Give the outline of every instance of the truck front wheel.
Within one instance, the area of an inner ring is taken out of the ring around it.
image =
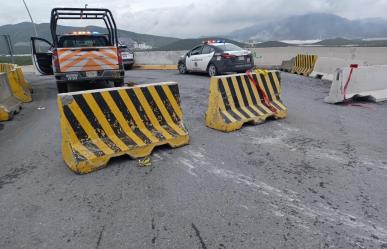
[[[67,83],[65,82],[60,82],[58,81],[56,82],[57,88],[58,93],[67,93],[68,91]]]
[[[133,65],[134,64],[125,64],[124,67],[125,70],[131,70]]]
[[[124,86],[124,80],[122,79],[123,80],[115,81],[114,83],[114,87],[120,87]]]

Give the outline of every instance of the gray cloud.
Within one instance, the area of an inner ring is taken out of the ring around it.
[[[202,0],[194,0],[181,1],[165,0],[161,2],[156,0],[133,0],[129,2],[122,0],[95,0],[89,3],[89,7],[104,7],[112,9],[119,27],[136,32],[181,37],[192,37],[217,34],[225,34],[233,30],[252,25],[259,21],[277,19],[293,15],[297,15],[312,12],[323,12],[336,14],[352,19],[376,17],[386,17],[387,9],[387,0],[262,0],[258,1],[250,0],[214,0],[210,1]],[[78,0],[26,0],[36,22],[48,22],[50,11],[53,7],[63,6],[80,6]],[[0,11],[0,25],[27,21],[28,17],[21,0],[3,2]]]

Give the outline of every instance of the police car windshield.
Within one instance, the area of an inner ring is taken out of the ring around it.
[[[244,50],[238,46],[235,45],[230,43],[223,43],[225,44],[221,44],[215,45],[219,48],[224,51],[237,51]]]

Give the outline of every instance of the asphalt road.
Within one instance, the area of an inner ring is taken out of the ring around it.
[[[283,98],[289,109],[289,116],[286,120],[272,121],[256,126],[247,126],[237,132],[223,133],[204,127],[204,116],[207,106],[209,78],[202,75],[179,75],[174,71],[129,71],[126,80],[141,83],[175,81],[179,83],[185,120],[191,139],[190,145],[177,149],[161,148],[152,153],[152,167],[142,168],[137,166],[137,161],[125,157],[112,160],[107,168],[87,175],[76,175],[69,170],[62,160],[55,84],[52,78],[27,75],[35,90],[34,102],[26,105],[13,121],[0,124],[0,248],[56,249],[149,248],[203,249],[304,248],[387,248],[387,125],[387,103],[367,104],[367,108],[323,104],[330,85],[321,81],[282,73]]]

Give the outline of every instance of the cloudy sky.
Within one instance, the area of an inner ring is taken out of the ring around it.
[[[226,34],[233,30],[240,29],[252,25],[257,21],[275,19],[288,16],[316,12],[333,13],[351,19],[383,17],[387,19],[387,0],[259,0],[169,0],[133,0],[129,1],[121,0],[95,0],[91,1],[69,0],[25,0],[29,7],[36,23],[49,22],[50,10],[54,7],[82,7],[87,3],[89,7],[103,7],[112,10],[119,28],[136,32],[185,38],[217,34]],[[28,16],[25,10],[22,0],[1,0],[0,17],[0,25],[17,23],[28,20]]]

